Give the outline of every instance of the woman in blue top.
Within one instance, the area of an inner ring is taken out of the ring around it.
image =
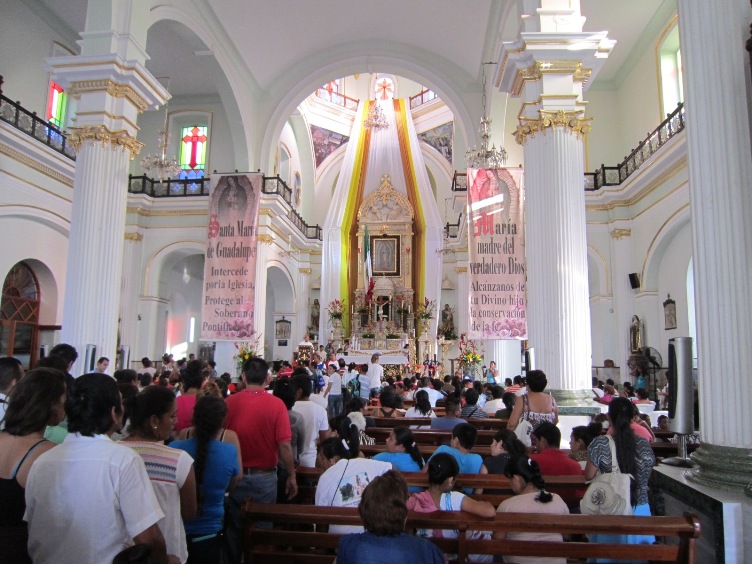
[[[395,427],[386,440],[386,452],[380,453],[372,457],[376,460],[392,463],[395,468],[401,472],[418,472],[424,467],[424,461],[414,440],[413,433],[409,428],[403,427]],[[409,493],[420,492],[422,488],[414,486],[409,488]]]
[[[241,476],[236,445],[220,442],[227,410],[225,402],[220,398],[207,396],[199,399],[196,404],[193,415],[193,432],[190,439],[172,442],[170,446],[188,452],[194,459],[198,506],[197,516],[192,520],[184,522],[189,554],[188,564],[214,564],[221,559],[222,537],[224,509],[224,495],[227,490],[232,490]]]

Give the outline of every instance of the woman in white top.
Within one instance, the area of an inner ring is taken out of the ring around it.
[[[419,417],[417,418],[426,417],[435,418],[436,415],[432,408],[428,394],[425,390],[418,390],[415,394],[415,406],[409,408],[404,417]],[[422,426],[416,426],[414,425],[409,428],[416,429],[423,429],[430,428],[430,425]]]
[[[197,512],[196,487],[193,460],[187,452],[165,446],[162,442],[171,436],[177,417],[177,410],[175,398],[171,391],[161,386],[150,386],[141,393],[128,399],[128,408],[130,416],[129,436],[120,442],[138,453],[143,460],[155,494],[165,517],[157,523],[165,539],[168,554],[176,555],[183,563],[187,561],[188,553],[183,521],[193,519]]]
[[[320,506],[349,507],[358,507],[363,492],[368,484],[376,477],[394,468],[391,463],[359,457],[359,431],[346,417],[338,430],[338,437],[331,437],[323,441],[319,448],[318,465],[325,469],[318,481],[315,496],[315,505]],[[340,533],[363,532],[363,527],[345,526],[331,526],[328,531]]]

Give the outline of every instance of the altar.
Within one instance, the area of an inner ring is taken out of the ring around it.
[[[387,350],[373,350],[363,351],[351,349],[348,353],[342,356],[348,364],[354,362],[357,364],[371,364],[372,354],[380,354],[379,363],[385,366],[390,365],[397,365],[404,366],[409,362],[408,355],[401,351]]]

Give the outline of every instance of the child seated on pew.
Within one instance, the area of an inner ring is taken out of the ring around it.
[[[454,458],[458,465],[460,474],[477,474],[481,472],[481,468],[483,464],[483,460],[481,456],[470,452],[476,443],[478,431],[472,424],[466,423],[462,423],[457,425],[453,428],[450,446],[444,445],[439,446],[429,460],[429,462],[438,455],[443,453],[448,454]],[[428,472],[428,466],[424,466],[422,472]],[[466,489],[465,493],[472,493],[472,489]]]

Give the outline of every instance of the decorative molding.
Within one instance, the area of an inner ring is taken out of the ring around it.
[[[135,232],[126,232],[124,235],[124,239],[128,241],[131,241],[138,242],[143,240],[143,236],[141,233]]]
[[[568,131],[580,137],[588,133],[591,129],[591,125],[589,122],[594,118],[584,118],[584,110],[565,111],[563,110],[539,110],[540,117],[536,118],[526,118],[522,117],[518,118],[520,123],[518,127],[514,132],[515,139],[518,144],[524,145],[528,136],[535,137],[535,134],[541,132],[545,134],[546,129],[557,127],[563,127]]]
[[[518,69],[513,80],[511,93],[515,96],[519,96],[526,82],[532,81],[533,82],[540,80],[544,74],[567,74],[572,76],[573,80],[578,81],[587,82],[592,73],[592,69],[582,67],[582,62],[574,60],[545,60],[536,62],[528,67]]]
[[[466,267],[455,267],[455,272],[458,274],[466,273],[468,270],[468,268]]]
[[[132,161],[140,152],[143,144],[125,130],[111,131],[103,125],[98,126],[88,126],[72,128],[72,132],[68,137],[68,141],[74,148],[78,152],[83,144],[87,142],[101,142],[103,146],[109,143],[116,148],[118,147],[129,150]]]
[[[299,273],[301,273],[305,275],[311,275],[313,271],[313,269],[309,267],[302,267],[300,268],[299,269]]]
[[[616,228],[618,229],[613,229],[610,233],[611,238],[616,239],[620,239],[626,237],[631,237],[631,228]]]
[[[272,244],[274,239],[271,235],[267,234],[261,234],[257,236],[257,240],[260,244],[261,243],[269,245]]]
[[[414,218],[414,210],[407,197],[393,188],[390,176],[386,174],[381,177],[381,183],[379,188],[365,198],[357,214],[358,220],[370,223],[382,222],[381,228],[382,232],[391,228],[385,222],[411,222]]]
[[[140,216],[149,217],[159,217],[204,216],[208,215],[208,211],[204,209],[192,210],[183,209],[161,210],[154,210],[137,207],[126,207],[126,214],[134,213]]]
[[[4,154],[13,160],[34,169],[51,178],[64,184],[69,187],[73,188],[73,179],[51,168],[41,164],[36,160],[0,142],[0,154]]]
[[[106,92],[107,94],[116,98],[126,98],[137,108],[139,114],[149,107],[148,102],[135,91],[131,86],[118,84],[109,79],[101,79],[99,80],[77,81],[71,83],[68,93],[73,96],[79,96],[83,93],[100,92]]]

